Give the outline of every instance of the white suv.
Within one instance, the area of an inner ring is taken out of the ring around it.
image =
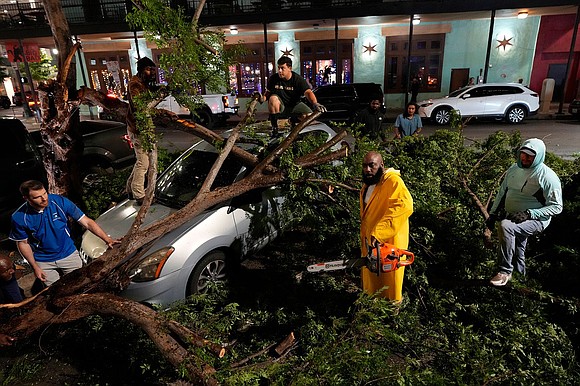
[[[510,123],[520,123],[527,116],[536,114],[539,108],[539,95],[521,84],[499,84],[487,83],[463,87],[442,98],[426,100],[418,103],[420,117],[428,118],[440,125],[445,125],[450,122],[451,110],[457,110],[462,117],[487,117],[503,119]]]

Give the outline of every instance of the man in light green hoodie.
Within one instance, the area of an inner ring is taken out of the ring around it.
[[[560,180],[554,171],[544,164],[546,148],[543,140],[533,138],[525,141],[518,151],[518,161],[508,169],[493,203],[486,225],[489,229],[493,229],[496,221],[502,219],[498,231],[500,242],[499,256],[500,260],[499,271],[490,281],[493,286],[503,286],[511,279],[513,270],[525,276],[525,251],[528,237],[541,232],[549,225],[552,216],[561,213],[563,205],[561,184]]]

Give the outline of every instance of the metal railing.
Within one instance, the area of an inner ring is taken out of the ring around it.
[[[330,9],[355,7],[385,2],[400,1],[402,0],[315,0],[311,1],[297,0],[208,0],[202,12],[202,17],[221,17],[285,12],[293,10],[324,9]],[[62,0],[62,6],[68,22],[73,25],[89,23],[95,24],[124,23],[127,14],[133,6],[130,0],[93,0],[89,1],[77,0]],[[0,28],[17,29],[27,27],[48,26],[43,6],[41,1],[34,2],[19,2],[0,5]],[[165,0],[168,5],[175,8],[181,7],[188,16],[193,15],[200,0]]]

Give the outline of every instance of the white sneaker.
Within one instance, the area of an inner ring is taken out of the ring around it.
[[[498,272],[490,281],[490,284],[494,286],[503,286],[507,284],[510,279],[511,281],[512,276],[511,274],[507,274],[502,272]]]

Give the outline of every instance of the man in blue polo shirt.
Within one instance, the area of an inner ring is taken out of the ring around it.
[[[85,215],[78,207],[65,197],[53,194],[48,194],[43,184],[39,181],[31,180],[20,184],[20,192],[26,201],[12,214],[12,229],[9,236],[10,239],[16,241],[18,249],[34,270],[35,276],[49,286],[59,279],[61,271],[65,274],[82,267],[82,261],[71,237],[68,225],[68,217],[70,217],[104,241],[110,247],[121,242],[108,236],[96,222]]]

